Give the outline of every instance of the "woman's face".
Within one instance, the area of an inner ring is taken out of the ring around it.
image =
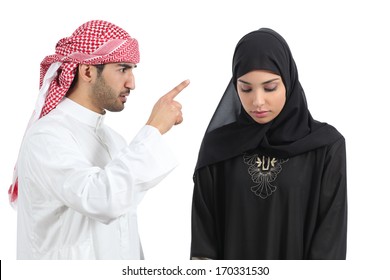
[[[246,112],[251,116],[254,121],[261,124],[265,124],[277,117],[283,108],[286,101],[286,89],[280,76],[264,70],[255,70],[245,74],[237,79],[237,91],[243,107]]]

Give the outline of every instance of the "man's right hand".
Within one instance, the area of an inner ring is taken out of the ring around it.
[[[156,127],[160,132],[162,134],[164,134],[171,129],[173,125],[179,125],[183,120],[181,109],[182,107],[180,103],[174,100],[174,99],[182,90],[188,86],[190,82],[189,80],[185,80],[178,85],[166,94],[160,98],[154,106],[151,114],[146,124]]]

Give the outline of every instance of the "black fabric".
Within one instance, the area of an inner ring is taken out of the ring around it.
[[[333,144],[287,159],[278,159],[261,155],[261,150],[255,150],[222,162],[201,168],[196,172],[192,211],[192,228],[191,257],[199,258],[245,260],[266,259],[272,260],[295,259],[345,259],[347,242],[347,205],[345,143],[343,137]],[[258,167],[259,159],[264,164]]]
[[[299,81],[297,69],[289,48],[284,39],[272,30],[263,28],[245,35],[238,43],[233,58],[233,76],[210,122],[201,145],[194,175],[194,191],[193,196],[191,257],[218,259],[346,259],[347,211],[346,166],[345,139],[333,126],[313,119],[308,109],[304,91]],[[236,91],[236,79],[253,70],[267,70],[281,76],[286,89],[286,102],[280,114],[272,121],[266,124],[258,124],[243,109]]]
[[[287,43],[279,34],[270,29],[263,28],[245,35],[238,43],[235,50],[233,60],[233,76],[217,108],[209,125],[201,145],[196,169],[214,163],[231,158],[244,152],[258,147],[262,149],[263,153],[280,157],[291,157],[332,143],[341,136],[332,126],[317,121],[313,119],[308,109],[304,91],[299,81],[297,68]],[[272,121],[264,125],[256,123],[242,108],[236,89],[236,79],[253,70],[267,70],[281,76],[286,89],[286,103],[280,114]]]

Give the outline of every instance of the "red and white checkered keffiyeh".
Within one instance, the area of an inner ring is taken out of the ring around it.
[[[127,62],[137,64],[140,58],[138,44],[137,40],[133,38],[123,29],[109,22],[100,20],[93,20],[82,25],[69,37],[61,39],[56,45],[55,54],[45,57],[41,63],[40,74],[40,90],[34,111],[27,128],[38,119],[44,116],[57,106],[66,94],[75,76],[78,64],[84,64],[93,65],[120,62]],[[17,199],[18,187],[17,167],[15,166],[13,182],[8,192],[11,204],[14,205]]]

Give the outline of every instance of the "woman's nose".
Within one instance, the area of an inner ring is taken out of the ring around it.
[[[264,93],[262,91],[258,90],[257,92],[256,90],[254,96],[253,101],[253,105],[257,107],[260,107],[264,105],[265,104],[265,100]]]

